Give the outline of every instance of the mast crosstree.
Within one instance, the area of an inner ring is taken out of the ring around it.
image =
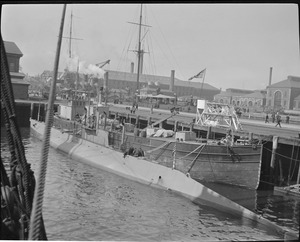
[[[69,36],[67,37],[61,37],[64,38],[69,39],[69,49],[68,51],[70,60],[72,57],[72,40],[83,40],[83,39],[72,37],[72,32],[73,22],[73,18],[74,14],[73,16],[72,10],[71,13],[70,28]]]
[[[129,22],[127,23],[139,25],[138,45],[138,50],[134,50],[134,52],[137,52],[138,60],[137,78],[137,84],[136,89],[137,99],[138,101],[138,96],[140,93],[140,82],[139,84],[140,75],[142,72],[142,65],[141,61],[143,58],[143,54],[146,53],[145,51],[141,49],[141,27],[143,26],[148,27],[152,27],[152,26],[144,24],[142,24],[142,5],[141,3],[140,14],[140,19],[139,23]]]

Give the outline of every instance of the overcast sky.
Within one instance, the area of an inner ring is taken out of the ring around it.
[[[143,72],[147,74],[167,76],[171,76],[171,70],[175,70],[176,78],[186,81],[206,67],[205,82],[217,88],[265,89],[268,84],[270,67],[273,67],[272,83],[286,79],[288,75],[300,76],[299,39],[299,22],[297,5],[291,4],[143,4],[143,23],[152,26],[142,29],[143,48],[145,52]],[[77,56],[81,62],[88,64],[95,64],[110,59],[111,63],[103,68],[118,71],[130,71],[130,63],[134,62],[137,67],[136,53],[131,50],[137,50],[138,38],[138,26],[127,22],[139,22],[140,4],[73,4],[67,6],[67,10],[64,28],[64,37],[70,37],[70,29],[71,9],[74,15],[73,20],[72,37],[83,40],[72,40],[72,57]],[[45,70],[53,70],[58,35],[63,5],[14,5],[3,5],[1,17],[1,26],[2,38],[6,41],[15,42],[22,52],[23,56],[20,61],[23,72],[32,75],[40,74]],[[62,47],[60,62],[60,72],[65,68],[68,55],[68,39],[64,38]],[[201,78],[192,80],[201,82]]]

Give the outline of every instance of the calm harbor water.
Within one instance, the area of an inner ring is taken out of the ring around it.
[[[177,240],[181,241],[252,240],[277,240],[282,239],[281,235],[275,234],[271,231],[267,231],[255,222],[240,218],[221,212],[210,207],[195,204],[190,201],[171,192],[157,189],[128,180],[107,172],[70,159],[60,152],[50,149],[49,154],[44,201],[43,214],[48,240],[103,240],[150,241]],[[207,184],[216,191],[221,190],[230,197],[253,211],[256,211],[272,221],[299,234],[299,201],[292,197],[286,197],[265,191],[259,192],[227,187],[222,185],[212,184]],[[32,164],[32,170],[36,172],[42,145],[40,141],[30,136],[30,129],[24,127],[21,131],[26,152],[27,161]],[[1,156],[5,159],[10,157],[4,128],[1,128]]]

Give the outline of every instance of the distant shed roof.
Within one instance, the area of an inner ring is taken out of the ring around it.
[[[4,41],[4,45],[6,53],[9,54],[13,54],[21,56],[23,56],[23,54],[15,43],[13,42],[8,41]]]
[[[249,94],[246,94],[242,97],[253,98],[257,98],[258,99],[266,97],[264,96],[266,95],[260,92],[261,91],[257,91]]]
[[[217,97],[231,97],[233,94],[230,92],[226,91],[222,91],[218,94],[214,96]]]
[[[272,88],[300,88],[300,77],[292,76],[288,76],[288,78],[287,79],[273,84],[267,87]]]
[[[137,74],[135,73],[124,72],[108,70],[109,75],[109,79],[120,80],[135,82],[137,81]],[[155,83],[156,82],[166,85],[170,85],[170,78],[172,77],[165,76],[161,76],[145,74],[140,75],[140,82],[144,82],[146,83],[151,82]],[[183,81],[176,78],[174,78],[174,85],[177,86],[183,86],[188,87],[201,88],[202,83],[200,82],[193,82]],[[205,83],[203,83],[203,89],[208,90],[220,91],[219,90],[219,89],[214,87],[209,84]]]
[[[235,96],[247,98],[256,98],[258,99],[263,98],[265,97],[265,93],[264,95],[260,90],[254,91],[251,93],[233,93],[229,91],[225,90],[227,91],[220,91],[222,92],[214,96],[217,97],[228,97]]]

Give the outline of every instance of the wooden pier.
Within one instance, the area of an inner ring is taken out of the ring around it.
[[[298,179],[300,171],[299,165],[300,161],[300,125],[294,123],[290,124],[282,123],[282,128],[276,127],[274,123],[266,123],[262,120],[240,119],[243,131],[234,131],[232,134],[242,140],[247,139],[257,139],[262,141],[263,145],[261,173],[261,182],[260,189],[270,189],[270,187],[279,186],[292,185],[299,182]],[[180,112],[179,114],[172,116],[170,110],[156,109],[151,111],[149,108],[141,107],[133,113],[128,109],[126,105],[111,105],[108,117],[112,119],[124,120],[128,123],[132,123],[138,128],[142,129],[146,127],[150,124],[156,124],[161,128],[172,130],[192,131],[196,133],[197,138],[203,138],[220,139],[226,136],[227,128],[217,127],[208,127],[195,124],[196,114]],[[21,127],[30,127],[30,117],[44,122],[47,106],[47,100],[41,101],[25,101],[16,101],[16,105],[17,119]],[[56,111],[59,104],[57,101],[54,106],[54,111]],[[3,125],[2,114],[1,116],[1,125]],[[163,122],[156,122],[163,120]]]

